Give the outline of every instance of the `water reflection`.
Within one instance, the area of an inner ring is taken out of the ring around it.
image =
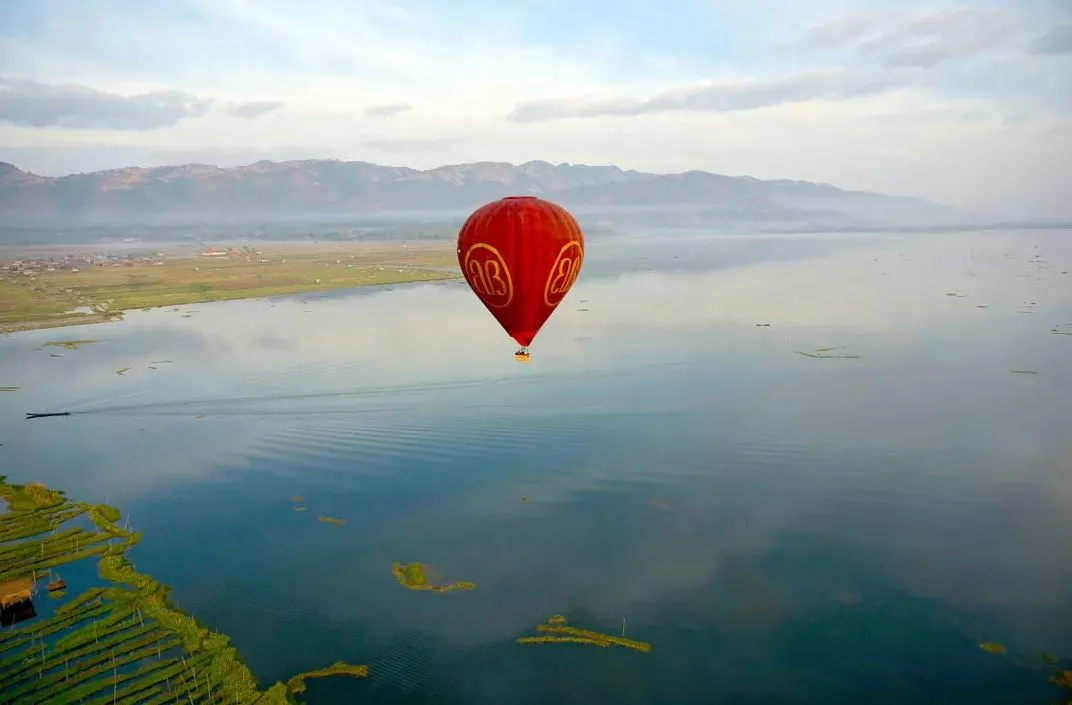
[[[445,701],[806,702],[1020,702],[1049,693],[1043,676],[978,650],[978,641],[1001,640],[1014,653],[1070,652],[1072,513],[1070,338],[1048,332],[1072,320],[1072,246],[1063,233],[989,233],[928,237],[595,242],[577,287],[535,341],[531,366],[514,364],[512,344],[461,284],[439,284],[283,300],[235,302],[135,313],[119,324],[18,335],[0,341],[0,384],[22,387],[0,398],[1,453],[12,480],[43,480],[81,499],[121,502],[145,537],[137,565],[173,587],[180,604],[229,634],[264,681],[340,659],[372,665],[367,683],[309,685],[310,703],[416,694]],[[513,640],[552,613],[613,635],[626,619],[630,637],[653,644],[640,663],[606,648],[570,653],[568,645],[521,648]],[[389,567],[401,558],[447,566],[478,589],[446,596],[400,590]],[[58,360],[35,348],[47,340],[97,339]],[[859,358],[816,360],[794,352],[843,345]],[[23,411],[80,411],[70,418],[24,422]]]

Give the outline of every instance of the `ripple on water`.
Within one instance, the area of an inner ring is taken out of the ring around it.
[[[287,464],[328,471],[336,469],[345,464],[348,472],[365,475],[393,474],[392,462],[407,459],[419,459],[421,464],[413,471],[424,474],[466,458],[501,458],[510,453],[519,455],[547,446],[548,427],[523,417],[467,423],[462,421],[446,424],[426,420],[414,420],[393,414],[391,419],[376,419],[368,423],[354,422],[315,423],[307,421],[277,428],[257,439],[250,452],[251,459],[286,459]],[[589,426],[584,423],[554,426],[554,444],[562,452],[585,445]]]
[[[369,662],[370,671],[377,674],[377,681],[368,683],[372,689],[411,693],[420,689],[423,700],[437,701],[455,692],[457,687],[449,673],[435,662],[435,641],[425,633],[408,631],[394,635],[390,642],[382,647],[378,655]]]

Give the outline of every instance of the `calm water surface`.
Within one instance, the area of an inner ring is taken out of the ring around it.
[[[511,343],[463,284],[448,283],[136,312],[117,324],[19,334],[0,340],[0,385],[22,387],[0,397],[0,468],[15,481],[45,481],[79,499],[112,501],[145,536],[132,555],[138,568],[172,586],[180,606],[230,636],[263,684],[339,660],[371,664],[369,680],[311,682],[309,703],[869,703],[1046,703],[1056,696],[1039,665],[1042,651],[1072,657],[1072,336],[1051,334],[1072,318],[1072,232],[993,233],[957,235],[592,239],[582,278],[534,344],[532,365],[516,365]],[[555,612],[586,628],[652,643],[651,653],[580,646],[515,644]],[[476,591],[439,594],[406,591],[389,573],[392,561],[430,563],[447,579],[476,581]],[[40,343],[88,337],[99,342],[54,358]],[[72,410],[72,417],[25,422],[27,410]],[[828,346],[854,358],[817,359],[795,354]],[[976,645],[989,639],[1007,645],[1009,657],[989,655]],[[65,573],[73,591],[92,578],[92,569]],[[343,527],[317,522],[321,513],[347,520]],[[304,495],[305,513],[294,512],[292,495]]]

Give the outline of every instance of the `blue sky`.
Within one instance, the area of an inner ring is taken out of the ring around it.
[[[424,167],[478,160],[608,163],[655,171],[698,169],[768,178],[795,178],[930,198],[947,203],[1072,216],[1060,180],[1068,182],[1072,151],[1072,3],[1067,0],[966,1],[785,0],[520,0],[506,4],[489,0],[158,0],[0,0],[0,159],[44,174],[197,160],[226,165],[266,158],[342,158]]]

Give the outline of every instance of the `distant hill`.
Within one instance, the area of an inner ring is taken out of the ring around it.
[[[654,174],[604,166],[558,164],[534,161],[518,165],[496,162],[477,162],[420,170],[355,161],[307,160],[282,162],[262,161],[246,166],[223,168],[202,164],[149,168],[133,167],[56,177],[37,176],[0,161],[0,222],[41,225],[48,222],[159,222],[169,218],[214,220],[271,219],[325,215],[370,215],[401,211],[463,211],[508,194],[537,194],[585,212],[602,212],[626,207],[680,213],[686,221],[821,222],[829,224],[898,222],[941,219],[948,209],[922,200],[838,189],[828,184],[725,176],[697,170],[678,174]]]

